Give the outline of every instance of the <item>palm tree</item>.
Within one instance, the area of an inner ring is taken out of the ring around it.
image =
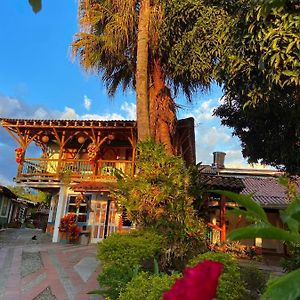
[[[125,89],[130,86],[136,89],[137,95],[137,118],[139,139],[143,140],[151,136],[158,142],[162,142],[169,152],[173,152],[172,141],[172,135],[175,129],[176,116],[175,109],[175,104],[171,96],[170,90],[165,86],[165,77],[162,72],[157,52],[158,46],[158,31],[162,17],[162,10],[160,1],[140,0],[81,0],[79,6],[79,19],[82,32],[76,33],[76,38],[72,45],[73,55],[79,55],[81,65],[86,70],[101,73],[102,79],[106,82],[109,95],[113,96],[119,84]]]
[[[230,28],[227,24],[231,21],[228,14],[223,7],[205,3],[203,0],[80,0],[79,9],[79,16],[82,32],[76,34],[76,38],[72,45],[74,55],[79,55],[81,65],[87,70],[91,70],[101,74],[102,78],[106,84],[110,95],[114,95],[117,87],[121,85],[125,89],[130,86],[137,89],[137,115],[139,139],[144,139],[150,135],[158,142],[163,143],[169,153],[173,152],[172,142],[176,124],[176,106],[167,83],[173,87],[175,92],[180,89],[184,92],[189,101],[194,90],[207,90],[215,78],[224,52],[228,56],[232,51],[230,44]]]
[[[139,20],[138,25],[137,38],[136,79],[136,102],[137,116],[138,138],[140,140],[145,140],[150,137],[150,131],[149,108],[149,94],[148,67],[149,49],[148,45],[149,39],[149,32],[150,10],[150,0],[140,0]]]

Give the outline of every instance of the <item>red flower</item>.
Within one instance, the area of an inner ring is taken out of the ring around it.
[[[223,264],[221,263],[207,260],[202,262],[191,268],[186,268],[183,278],[177,280],[171,289],[163,295],[163,300],[211,300],[215,298],[217,289],[218,281],[220,275],[223,269]]]

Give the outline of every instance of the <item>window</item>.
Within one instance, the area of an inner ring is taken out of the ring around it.
[[[2,200],[0,204],[0,216],[5,217],[7,217],[9,208],[9,199],[5,197],[2,197]]]
[[[78,208],[76,204],[76,199],[77,195],[72,195],[70,196],[69,196],[67,208],[67,213],[72,213],[76,214],[77,217],[76,218],[77,222],[81,223],[82,221],[83,223],[87,222],[87,206],[86,202],[81,202],[80,206]],[[85,196],[89,201],[90,196]]]

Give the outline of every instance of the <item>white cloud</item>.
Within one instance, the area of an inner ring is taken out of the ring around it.
[[[195,123],[197,124],[201,124],[206,122],[209,121],[216,119],[216,118],[217,117],[213,116],[213,113],[218,104],[219,99],[209,99],[209,100],[202,102],[198,107],[194,108],[189,112],[184,114],[183,117],[192,117],[195,119]]]
[[[210,128],[203,134],[200,134],[200,143],[203,144],[207,145],[209,147],[213,147],[214,145],[227,143],[231,140],[231,136],[225,132],[224,128],[220,127],[218,127],[218,128],[214,126]]]
[[[109,114],[100,115],[96,114],[88,114],[82,115],[78,118],[85,120],[83,119],[90,120],[123,120],[125,119],[122,115],[114,113],[112,114],[107,113]]]
[[[64,119],[71,120],[79,119],[79,115],[75,112],[75,109],[69,107],[65,107],[64,113],[63,111],[62,114],[61,112],[60,119]]]
[[[85,109],[89,111],[92,103],[92,100],[85,95],[84,96],[84,105]]]
[[[121,110],[125,112],[126,114],[126,119],[131,120],[135,120],[136,118],[136,105],[133,103],[124,102],[121,106]]]

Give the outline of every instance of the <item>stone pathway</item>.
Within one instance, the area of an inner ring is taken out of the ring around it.
[[[96,245],[72,245],[52,244],[49,236],[37,230],[27,229],[10,229],[0,232],[0,300],[79,300],[102,299],[100,297],[88,295],[87,292],[98,289],[97,277],[101,269],[100,263],[96,260]],[[36,235],[37,240],[32,240],[33,235]]]

